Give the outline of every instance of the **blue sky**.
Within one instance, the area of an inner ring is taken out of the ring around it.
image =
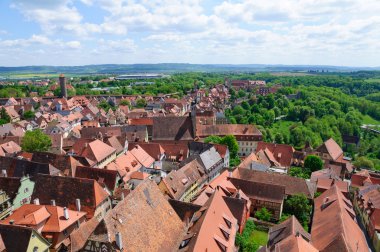
[[[256,64],[302,64],[356,66],[380,66],[380,0],[237,0],[233,1],[193,0],[143,0],[139,1],[127,0],[0,0],[0,66],[47,65],[119,64],[172,62],[185,63]]]

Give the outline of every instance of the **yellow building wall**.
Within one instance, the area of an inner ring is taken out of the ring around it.
[[[29,244],[27,251],[28,252],[33,252],[35,247],[36,247],[39,249],[37,250],[38,252],[43,251],[41,252],[47,251],[49,250],[50,244],[41,236],[37,233],[38,232],[33,231]]]

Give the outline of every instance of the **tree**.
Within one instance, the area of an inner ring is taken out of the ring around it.
[[[323,162],[320,157],[319,157],[315,155],[308,155],[305,160],[304,165],[304,167],[308,169],[312,172],[316,171],[321,170],[323,166]]]
[[[10,116],[7,113],[4,107],[2,107],[0,111],[0,125],[2,125],[10,122],[11,120]]]
[[[259,246],[252,238],[251,240],[251,235],[255,228],[255,225],[252,220],[248,220],[246,223],[246,225],[242,233],[243,234],[237,233],[236,236],[235,241],[236,245],[240,248],[239,251],[245,252],[258,251],[256,250],[260,247]]]
[[[124,106],[130,106],[130,102],[127,100],[121,100],[119,104],[119,105]]]
[[[293,215],[302,223],[304,227],[307,227],[309,222],[310,222],[310,216],[312,208],[307,197],[303,194],[298,194],[291,196],[286,199],[284,205],[284,211],[286,214]]]
[[[23,117],[25,119],[33,119],[35,115],[36,114],[32,111],[31,110],[24,112]]]
[[[50,137],[42,132],[40,129],[36,129],[38,130],[31,131],[27,131],[24,136],[22,140],[21,146],[23,151],[29,152],[33,152],[40,151],[40,152],[44,151],[48,151],[52,144]]]
[[[221,144],[227,145],[230,153],[230,156],[233,158],[237,157],[238,152],[239,148],[239,146],[235,136],[233,135],[228,135],[223,137],[220,143]]]
[[[365,168],[374,169],[374,163],[370,160],[367,158],[363,156],[361,158],[360,156],[357,160],[356,159],[353,163],[355,167],[360,168]]]
[[[137,99],[136,102],[136,107],[140,108],[144,108],[147,104],[146,100],[142,98],[141,99]]]
[[[310,171],[308,168],[295,167],[291,167],[289,170],[289,175],[295,177],[297,177],[305,179],[309,179],[310,177],[311,172]]]
[[[272,214],[264,207],[260,209],[261,210],[256,211],[255,216],[257,219],[264,221],[270,221],[270,220],[272,216]]]

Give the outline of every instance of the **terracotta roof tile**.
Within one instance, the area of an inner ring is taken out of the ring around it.
[[[364,234],[356,222],[355,215],[352,204],[341,192],[335,184],[334,186],[320,195],[314,202],[314,214],[311,232],[313,244],[319,251],[368,251],[368,248]]]

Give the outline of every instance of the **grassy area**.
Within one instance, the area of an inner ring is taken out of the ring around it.
[[[363,124],[369,124],[380,125],[380,121],[377,120],[368,115],[364,115],[363,118]]]
[[[268,240],[268,236],[267,232],[262,231],[258,230],[255,229],[252,233],[250,238],[257,244],[261,246],[265,246],[267,244]]]

